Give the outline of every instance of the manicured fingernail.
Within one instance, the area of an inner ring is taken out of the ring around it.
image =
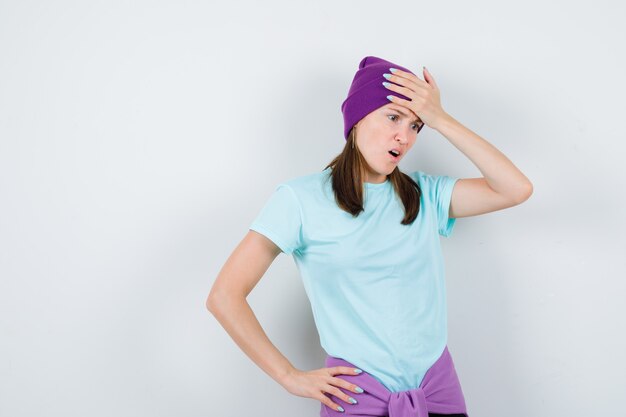
[[[361,369],[355,368],[354,367],[354,372],[357,373],[361,373],[362,371]]]
[[[390,95],[389,94],[386,98],[390,101],[392,101],[392,96]]]
[[[383,74],[383,76],[387,79],[391,79],[389,78],[393,75],[386,73]]]
[[[355,389],[357,392],[362,393],[365,391],[361,388],[357,386]]]
[[[349,396],[349,400],[352,404],[356,404],[357,402],[354,398],[350,397]]]
[[[344,407],[338,406],[338,411],[342,412],[346,411],[342,408]]]
[[[391,84],[388,82],[383,82],[382,84],[386,87],[387,87]]]
[[[398,70],[395,68],[389,68],[389,70],[393,73],[394,73]]]

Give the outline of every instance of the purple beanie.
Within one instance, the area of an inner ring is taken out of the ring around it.
[[[385,97],[392,95],[407,100],[411,99],[383,86],[382,82],[387,81],[383,74],[390,73],[389,68],[395,68],[415,74],[408,69],[378,57],[372,56],[365,56],[359,64],[359,68],[354,77],[347,96],[341,106],[344,120],[344,136],[346,140],[352,127],[360,120],[374,110],[392,102]]]

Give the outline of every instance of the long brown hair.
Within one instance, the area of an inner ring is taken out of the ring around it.
[[[335,157],[324,169],[331,167],[332,186],[336,202],[340,208],[356,217],[363,211],[363,182],[365,175],[365,167],[366,161],[356,145],[355,129],[352,128],[342,152]],[[389,179],[404,206],[405,214],[400,224],[406,225],[411,224],[416,218],[419,212],[421,191],[420,185],[408,175],[400,171],[397,165],[389,175]]]

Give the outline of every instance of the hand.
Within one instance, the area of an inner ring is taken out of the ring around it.
[[[357,390],[357,386],[345,380],[334,376],[339,374],[356,375],[360,374],[355,372],[355,368],[343,366],[334,366],[336,367],[322,368],[309,371],[293,370],[284,380],[283,385],[288,392],[301,397],[306,397],[315,399],[335,410],[342,411],[338,409],[339,405],[334,402],[324,393],[328,393],[343,400],[347,405],[353,405],[349,399],[351,395],[347,395],[337,387],[340,387],[353,393],[360,394]]]
[[[429,127],[434,128],[447,114],[441,106],[440,97],[440,91],[432,75],[424,67],[424,79],[427,81],[422,80],[412,73],[397,69],[388,80],[392,82],[386,88],[399,93],[411,99],[410,101],[391,95],[391,101],[408,109],[418,116]]]

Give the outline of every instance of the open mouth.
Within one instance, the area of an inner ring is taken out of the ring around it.
[[[389,152],[388,150],[389,155],[391,156],[392,160],[397,161],[400,159],[400,154],[399,152],[394,150],[390,150]]]

